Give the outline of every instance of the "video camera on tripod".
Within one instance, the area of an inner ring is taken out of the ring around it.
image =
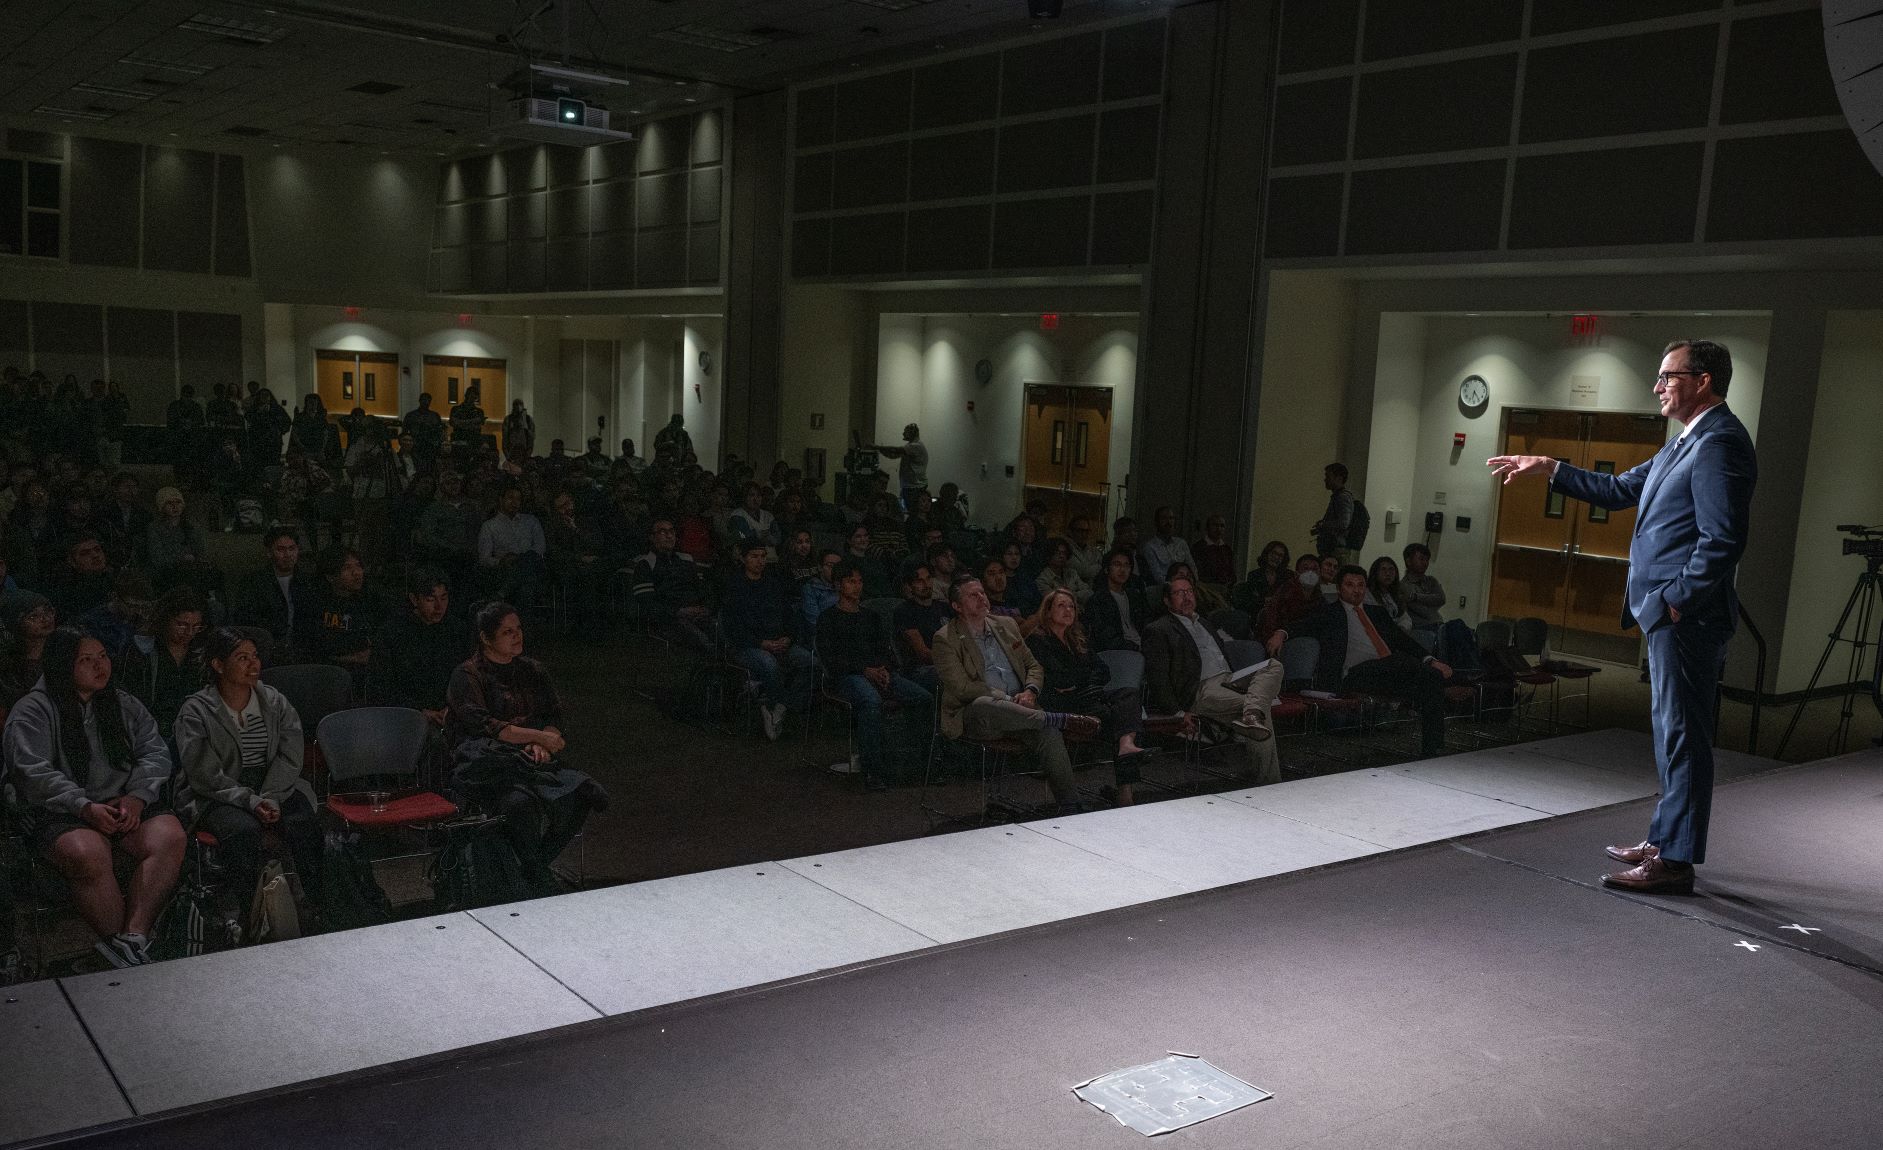
[[[836,476],[836,500],[841,505],[848,501],[850,491],[856,486],[865,483],[880,470],[880,454],[864,445],[859,431],[852,429],[851,434],[852,445],[843,455],[843,472]]]
[[[1883,562],[1883,526],[1867,526],[1852,524],[1839,524],[1835,530],[1849,537],[1842,541],[1842,555],[1861,555],[1874,568]]]

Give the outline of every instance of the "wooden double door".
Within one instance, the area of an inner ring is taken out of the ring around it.
[[[1113,402],[1111,388],[1086,385],[1028,384],[1025,390],[1023,486],[1026,503],[1043,500],[1047,507],[1046,533],[1061,534],[1071,519],[1082,514],[1094,518],[1104,532],[1110,491],[1109,472]]]
[[[399,396],[399,357],[393,353],[332,349],[316,349],[316,378],[317,392],[330,416],[336,419],[349,413],[356,405],[372,416],[397,417]]]
[[[1612,512],[1570,499],[1543,484],[1518,482],[1501,486],[1488,614],[1503,618],[1539,617],[1564,630],[1615,636],[1625,601],[1629,548],[1637,516],[1633,509]],[[1519,409],[1509,412],[1504,453],[1545,455],[1597,473],[1621,474],[1653,457],[1666,440],[1666,419],[1660,416]]]
[[[478,388],[480,404],[486,415],[485,434],[501,437],[502,422],[509,412],[507,385],[507,361],[502,359],[427,355],[424,359],[423,391],[433,396],[433,410],[448,418],[451,409],[459,403],[470,388]]]

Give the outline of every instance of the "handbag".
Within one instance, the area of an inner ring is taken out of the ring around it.
[[[257,943],[296,938],[301,935],[298,911],[290,882],[280,862],[276,860],[270,862],[263,868],[251,903],[249,919],[249,938]]]

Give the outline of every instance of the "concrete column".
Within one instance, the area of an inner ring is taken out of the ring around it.
[[[784,263],[787,92],[780,90],[739,99],[733,106],[723,374],[719,377],[724,391],[720,453],[734,452],[764,473],[779,454],[780,374]]]
[[[1264,204],[1270,72],[1272,68],[1276,4],[1271,0],[1215,0],[1172,10],[1163,109],[1155,254],[1144,287],[1146,324],[1140,359],[1129,509],[1142,520],[1160,503],[1178,507],[1186,533],[1193,522],[1218,511],[1239,527],[1248,523],[1259,382],[1257,264]]]

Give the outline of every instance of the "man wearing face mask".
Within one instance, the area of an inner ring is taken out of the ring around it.
[[[1320,557],[1308,552],[1295,559],[1295,578],[1282,584],[1266,602],[1257,621],[1257,638],[1265,642],[1277,630],[1287,628],[1321,604],[1320,585]]]

